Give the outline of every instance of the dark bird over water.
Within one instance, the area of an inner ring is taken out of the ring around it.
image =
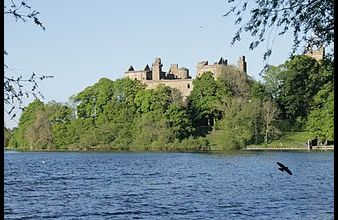
[[[290,175],[292,175],[292,172],[289,170],[290,169],[281,163],[279,162],[276,163],[281,167],[279,168],[278,169],[283,172],[285,171]]]

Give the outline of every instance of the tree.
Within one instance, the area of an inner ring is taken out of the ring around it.
[[[27,2],[28,1],[20,1],[10,0],[12,1],[5,0],[4,3],[4,15],[9,15],[15,18],[16,21],[21,20],[19,21],[26,22],[29,20],[33,21],[36,25],[41,27],[44,31],[46,29],[44,25],[43,25],[38,17],[40,13],[40,12],[33,9],[31,7]]]
[[[172,103],[168,108],[165,113],[166,119],[167,117],[168,122],[167,122],[169,127],[172,128],[173,132],[175,135],[175,137],[181,140],[190,136],[193,129],[192,124],[189,118],[186,108],[181,105],[177,103]]]
[[[223,118],[219,122],[220,126],[222,129],[222,136],[221,138],[224,146],[222,147],[225,149],[239,149],[243,147],[252,139],[255,134],[255,122],[257,115],[256,111],[258,106],[253,102],[248,102],[248,100],[238,97],[236,97],[231,99],[226,108],[224,112]]]
[[[78,142],[82,145],[78,147],[93,148],[112,148],[116,146],[126,149],[131,141],[131,127],[136,113],[137,107],[135,103],[135,98],[140,92],[144,90],[144,86],[139,81],[126,78],[113,81],[106,78],[102,78],[95,84],[78,93],[74,98],[75,103],[77,103],[77,119],[72,122],[67,130],[74,132],[70,137],[76,137],[76,141],[72,141],[74,143]],[[83,123],[85,128],[77,128],[82,131],[81,133],[75,132],[75,129]]]
[[[135,98],[140,91],[144,90],[144,86],[137,80],[132,80],[128,78],[120,79],[115,81],[111,81],[111,87],[97,87],[96,89],[98,93],[103,93],[101,100],[105,100],[100,104],[102,111],[96,116],[96,125],[99,126],[108,122],[111,123],[119,123],[122,127],[127,125],[133,121],[134,115],[137,111],[135,102]],[[107,91],[98,91],[103,89]]]
[[[162,112],[164,112],[166,108],[167,102],[169,102],[169,96],[161,96],[157,97],[155,89],[148,89],[146,90],[142,90],[137,93],[135,98],[134,101],[136,106],[139,113],[145,113],[157,110],[159,110]],[[157,98],[161,98],[158,101]]]
[[[308,117],[306,128],[311,134],[313,138],[319,138],[322,140],[328,140],[333,141],[334,139],[334,87],[332,81],[323,87],[316,95],[314,98],[314,102]]]
[[[170,105],[174,104],[183,105],[182,98],[182,97],[179,90],[166,86],[163,84],[159,84],[156,88],[152,89],[140,90],[136,95],[134,100],[137,110],[137,112],[142,113],[158,110],[164,113],[169,107]]]
[[[254,143],[257,144],[261,141],[262,137],[261,135],[263,127],[262,112],[262,102],[270,100],[271,98],[267,90],[266,85],[261,82],[252,80],[250,83],[250,89],[251,87],[250,96],[251,94],[249,101],[251,104],[253,118],[254,139]]]
[[[64,135],[69,141],[67,147],[69,149],[75,148],[76,149],[81,149],[85,148],[86,149],[89,147],[93,146],[94,141],[96,141],[96,138],[89,141],[88,141],[90,137],[91,131],[95,128],[94,123],[94,119],[92,118],[77,118],[77,119],[70,121],[67,125]]]
[[[270,99],[269,93],[267,91],[266,85],[259,81],[254,81],[254,80],[250,82],[250,99],[257,99],[265,101],[266,100]]]
[[[4,105],[5,103],[4,111],[13,118],[17,115],[17,110],[24,110],[23,104],[23,100],[31,96],[35,98],[44,98],[42,93],[38,88],[38,81],[54,77],[52,76],[45,76],[47,75],[38,76],[34,73],[29,77],[23,77],[23,75],[18,75],[14,73],[10,67],[4,64]],[[18,1],[13,0],[9,1],[4,1],[4,15],[12,17],[17,21],[27,22],[27,20],[33,21],[35,24],[45,30],[45,27],[38,18],[39,12],[31,8],[31,6],[25,1]],[[4,56],[9,55],[5,49]],[[31,87],[28,90],[27,87]]]
[[[132,149],[142,150],[165,149],[167,144],[172,143],[175,139],[175,133],[171,130],[174,130],[169,126],[167,118],[164,115],[161,110],[155,110],[148,112],[144,113],[135,118],[133,125],[133,142],[130,144]]]
[[[8,147],[8,146],[13,134],[12,135],[13,131],[10,130],[5,127],[4,132],[4,147]]]
[[[286,113],[286,117],[294,120],[298,118],[305,119],[313,96],[317,86],[314,86],[319,82],[311,81],[310,75],[314,75],[319,74],[319,63],[312,58],[302,55],[304,56],[296,56],[284,64],[285,70],[283,73],[283,77],[282,94],[279,99],[285,109]]]
[[[35,119],[33,123],[34,124],[29,125],[26,130],[24,134],[24,137],[27,142],[27,147],[32,150],[33,149],[51,149],[54,147],[53,144],[53,140],[52,125],[49,119],[49,115],[53,113],[47,109],[43,109],[36,112]]]
[[[194,87],[188,99],[188,106],[190,113],[193,118],[194,126],[200,128],[204,127],[208,128],[207,132],[210,130],[214,129],[215,123],[217,120],[221,119],[223,110],[226,103],[227,98],[231,93],[230,88],[228,81],[221,79],[216,80],[211,72],[205,72],[202,76],[197,78],[193,81]]]
[[[11,140],[10,145],[14,147],[15,148],[24,148],[28,147],[28,143],[25,135],[28,128],[32,125],[33,125],[36,119],[37,113],[38,112],[44,109],[45,107],[44,103],[37,99],[36,99],[27,106],[21,115],[20,120],[19,118],[18,128],[14,130],[13,137]]]
[[[248,76],[237,68],[237,67],[229,65],[230,66],[222,67],[221,69],[221,73],[217,78],[217,80],[222,80],[220,81],[226,82],[233,96],[240,96],[244,97],[249,95],[250,87],[249,83],[250,81]]]
[[[98,117],[103,111],[105,105],[112,99],[114,92],[113,85],[113,81],[110,80],[106,78],[101,78],[98,82],[93,85],[88,87],[84,90],[78,93],[75,97],[75,102],[77,102],[78,103],[77,108],[77,113],[78,117],[88,118],[89,117]]]
[[[270,137],[275,137],[275,136],[280,134],[280,132],[277,127],[273,124],[276,120],[280,112],[276,104],[270,101],[265,101],[264,103],[263,101],[262,111],[262,115],[264,127],[263,133],[264,131],[264,139],[265,145],[267,145]]]
[[[178,139],[180,140],[187,137],[191,134],[192,128],[191,122],[186,109],[182,102],[182,99],[177,90],[161,84],[154,89],[139,90],[134,99],[137,111],[133,124],[134,134],[132,147],[134,148],[138,146],[148,148],[149,145],[156,143],[160,148],[166,146]],[[143,126],[143,129],[139,128]]]
[[[277,35],[283,35],[292,29],[293,35],[292,55],[303,42],[307,44],[306,50],[311,50],[315,46],[320,47],[324,45],[328,45],[334,42],[334,0],[275,0],[271,1],[259,0],[252,1],[246,0],[242,1],[236,0],[227,0],[231,8],[223,15],[226,17],[232,14],[236,17],[235,24],[240,26],[232,39],[231,45],[241,40],[241,34],[246,31],[255,39],[249,44],[249,49],[253,50],[261,43],[267,40],[268,47],[263,57],[265,61],[271,55],[272,51],[270,43],[272,43]],[[249,16],[245,14],[249,10]],[[250,18],[245,21],[246,17]],[[250,5],[251,2],[255,5]]]
[[[270,65],[263,74],[262,77],[264,82],[264,86],[267,93],[273,100],[278,100],[283,94],[282,95],[283,78],[283,74],[285,70],[284,66],[283,65],[275,66]]]
[[[48,118],[52,126],[53,142],[55,148],[64,148],[64,147],[73,143],[72,140],[71,134],[69,131],[70,125],[75,118],[73,112],[73,110],[68,106],[58,103],[52,102],[47,104],[47,107],[53,112]]]
[[[297,55],[286,61],[285,63],[278,66],[271,66],[263,73],[263,77],[266,90],[271,97],[277,104],[281,111],[281,118],[288,121],[292,124],[294,129],[303,129],[314,95],[318,92],[323,85],[333,79],[333,70],[329,61],[318,62],[313,58],[303,55]]]

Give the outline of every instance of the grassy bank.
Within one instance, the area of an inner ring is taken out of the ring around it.
[[[270,142],[266,145],[264,143],[256,144],[252,144],[245,147],[250,148],[261,148],[274,149],[274,148],[278,149],[282,148],[297,149],[307,149],[307,144],[306,146],[307,141],[311,138],[308,132],[285,132],[278,140],[274,140]],[[212,150],[217,150],[226,149],[227,146],[224,146],[224,140],[223,142],[224,137],[222,137],[223,133],[222,130],[216,130],[209,134],[208,134],[206,138],[210,143],[212,147]]]
[[[277,140],[271,141],[269,144],[265,145],[264,143],[256,145],[248,145],[245,149],[254,150],[256,149],[261,150],[308,150],[307,143],[307,142],[310,138],[310,137],[309,133],[305,132],[286,132],[282,137]],[[334,150],[334,145],[329,145],[331,146],[320,146],[318,149],[316,145],[312,147],[312,150]]]
[[[298,148],[302,149],[303,148],[307,148],[307,142],[310,138],[310,136],[308,132],[285,132],[278,140],[274,140],[270,142],[266,145],[263,143],[255,145],[250,145],[246,147],[250,148],[255,147],[264,148],[262,147],[269,148]]]

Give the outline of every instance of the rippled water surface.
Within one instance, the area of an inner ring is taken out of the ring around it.
[[[95,153],[4,152],[4,219],[169,219],[333,219],[334,185],[333,152],[255,152],[224,154],[170,153]],[[293,173],[291,176],[278,170],[277,160],[288,166]]]

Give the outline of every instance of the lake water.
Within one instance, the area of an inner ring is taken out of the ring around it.
[[[4,152],[4,219],[334,219],[334,152],[249,152],[226,154],[174,153],[84,153],[62,152]],[[284,163],[293,172],[292,176],[278,170],[277,161]]]

